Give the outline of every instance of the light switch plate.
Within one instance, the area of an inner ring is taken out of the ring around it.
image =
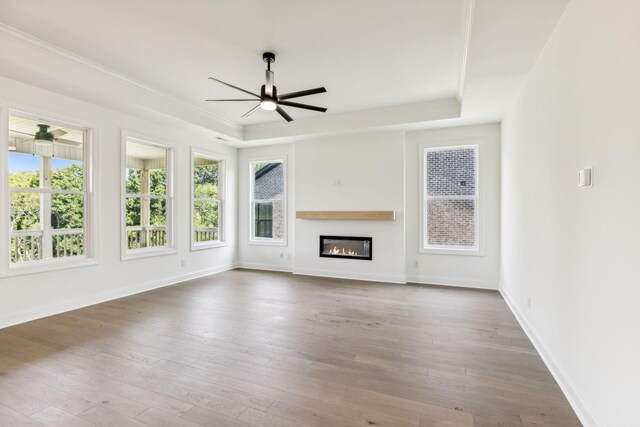
[[[592,185],[592,168],[587,168],[579,171],[579,175],[578,186],[581,187],[591,187]]]

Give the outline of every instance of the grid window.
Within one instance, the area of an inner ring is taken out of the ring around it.
[[[124,215],[126,247],[126,251],[130,253],[139,252],[151,248],[168,248],[172,247],[171,236],[171,204],[172,198],[170,181],[171,175],[171,149],[164,146],[127,137],[125,144],[125,186]]]
[[[86,162],[87,144],[89,130],[60,124],[52,121],[11,114],[8,118],[9,141],[8,164],[8,182],[10,213],[9,261],[11,266],[34,264],[47,260],[51,261],[74,258],[87,258],[87,237],[86,220],[88,216],[90,196],[86,179],[88,168]]]
[[[210,247],[222,241],[223,219],[223,188],[224,162],[219,159],[202,154],[194,153],[193,158],[192,219],[192,240],[193,248],[204,247]]]
[[[285,208],[285,166],[282,160],[250,163],[251,186],[251,241],[284,242],[286,213]]]
[[[423,179],[424,197],[423,215],[424,221],[424,249],[459,249],[476,250],[478,246],[477,229],[478,222],[477,211],[477,154],[478,150],[477,146],[457,146],[453,147],[426,148],[424,152],[424,175]]]

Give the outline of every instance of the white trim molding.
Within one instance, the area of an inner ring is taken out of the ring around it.
[[[18,263],[11,263],[9,254],[0,249],[0,277],[5,277],[39,273],[56,270],[94,265],[99,263],[98,192],[96,182],[98,174],[98,158],[97,154],[98,126],[94,123],[35,107],[2,102],[0,112],[2,116],[0,122],[0,148],[3,154],[0,163],[0,170],[7,171],[9,167],[8,153],[9,133],[9,117],[13,116],[47,124],[78,130],[84,133],[82,148],[83,186],[82,190],[75,191],[46,189],[42,185],[37,188],[24,188],[14,191],[38,194],[73,194],[82,195],[84,202],[84,208],[83,227],[77,229],[82,231],[84,242],[84,255],[43,259]],[[0,221],[1,226],[0,237],[4,248],[10,251],[10,195],[12,191],[9,187],[8,175],[5,171],[0,178],[0,193],[6,191],[6,196],[0,200]]]
[[[173,276],[160,280],[151,281],[128,287],[79,298],[61,303],[43,306],[31,309],[0,316],[0,329],[38,319],[117,299],[168,286],[234,269],[236,268],[236,264],[226,264],[214,268],[201,270],[186,274]]]
[[[342,271],[337,271],[318,269],[296,268],[292,271],[294,275],[299,275],[331,278],[355,280],[362,281],[383,282],[388,283],[403,284],[407,283],[405,275],[389,275],[381,274],[357,273]]]
[[[437,277],[426,275],[408,274],[406,277],[408,283],[425,284],[442,286],[455,287],[472,288],[476,289],[495,290],[499,290],[499,285],[497,281],[478,279],[459,278],[451,277]]]
[[[227,160],[226,156],[191,146],[190,169],[190,176],[189,181],[190,187],[190,217],[189,221],[190,227],[190,250],[193,251],[223,247],[227,247],[227,205],[226,201],[227,195],[227,179],[226,172]],[[199,243],[195,243],[195,226],[194,221],[195,189],[194,183],[195,169],[195,161],[196,157],[210,160],[218,162],[218,197],[217,201],[218,205],[218,239]]]
[[[178,224],[177,213],[175,208],[176,184],[177,147],[175,143],[129,131],[123,130],[121,136],[121,163],[120,167],[121,185],[121,211],[120,215],[121,231],[121,261],[148,257],[166,255],[177,253],[176,224]],[[126,207],[127,193],[126,189],[127,179],[127,146],[128,142],[166,149],[166,192],[165,197],[146,195],[146,198],[166,199],[165,210],[165,245],[160,247],[149,247],[130,250],[128,246],[128,240],[126,220]]]
[[[568,376],[541,337],[531,325],[527,322],[526,318],[518,309],[511,298],[501,285],[499,291],[506,303],[547,367],[556,381],[575,412],[579,419],[585,427],[596,427],[599,425],[589,410],[584,400],[580,395]]]

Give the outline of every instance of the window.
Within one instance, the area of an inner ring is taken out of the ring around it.
[[[424,149],[423,164],[424,171],[423,182],[423,249],[447,250],[467,250],[478,251],[478,199],[477,195],[478,175],[477,164],[478,145],[468,146],[453,146]]]
[[[224,207],[224,161],[214,156],[194,152],[192,156],[193,176],[192,199],[192,249],[197,249],[217,246],[221,246],[223,239]]]
[[[127,136],[125,140],[123,220],[124,224],[123,253],[123,259],[132,256],[144,256],[169,252],[173,252],[172,227],[173,190],[172,179],[173,149],[167,146]]]
[[[91,234],[87,226],[92,199],[90,184],[89,140],[90,130],[18,112],[11,112],[8,118],[8,183],[10,220],[8,250],[9,268],[63,264],[92,257]]]
[[[285,203],[286,197],[286,179],[285,164],[283,160],[272,160],[268,161],[258,161],[250,163],[251,198],[250,202],[251,230],[251,241],[269,243],[284,243],[285,239],[286,209]]]

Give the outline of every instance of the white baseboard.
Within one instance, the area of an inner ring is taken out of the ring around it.
[[[555,358],[544,343],[539,334],[537,334],[534,328],[530,325],[506,292],[501,286],[499,290],[503,298],[541,357],[554,378],[569,402],[579,419],[585,427],[597,427],[598,425],[588,408],[564,370],[557,362]]]
[[[382,282],[402,284],[406,284],[406,279],[404,275],[386,275],[362,273],[358,273],[313,269],[306,269],[294,268],[293,274],[298,275],[314,276],[334,278],[355,280],[368,281]]]
[[[236,263],[224,265],[209,269],[201,270],[195,272],[174,276],[160,280],[152,281],[128,287],[79,298],[61,303],[44,306],[15,313],[10,313],[0,317],[0,329],[22,323],[100,303],[136,294],[182,282],[230,270],[236,268]]]
[[[292,272],[291,266],[286,266],[274,264],[250,263],[244,262],[240,262],[237,264],[237,268],[240,268],[256,270],[274,271],[281,272]]]
[[[497,290],[499,289],[498,282],[486,280],[471,280],[463,278],[435,277],[420,275],[406,275],[407,282],[422,284],[442,285],[443,286],[460,287],[480,289]]]

